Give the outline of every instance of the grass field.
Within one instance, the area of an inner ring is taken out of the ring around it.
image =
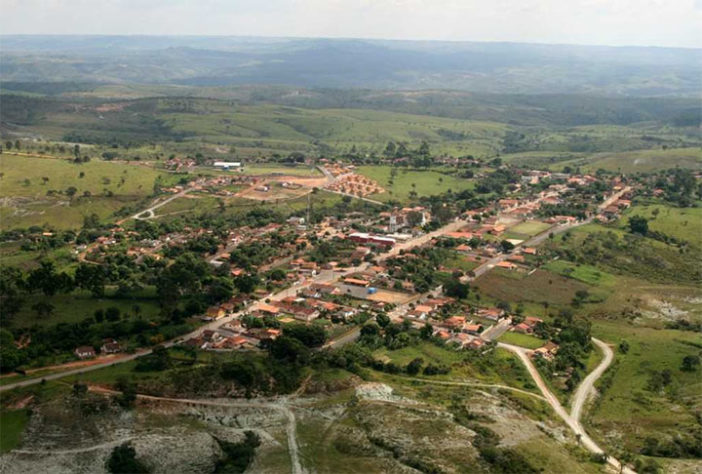
[[[25,426],[29,419],[29,414],[27,410],[3,410],[0,410],[0,453],[5,453],[11,450],[19,444]]]
[[[584,157],[579,157],[572,160],[559,162],[548,167],[553,170],[561,170],[565,165],[574,168],[579,166],[584,172],[594,172],[600,168],[610,171],[626,173],[647,172],[670,169],[677,167],[698,170],[702,170],[702,150],[698,148],[672,148],[668,149],[641,150],[613,153],[599,153]]]
[[[318,169],[314,167],[304,166],[290,166],[270,164],[246,164],[242,173],[248,175],[256,176],[277,175],[286,175],[306,177],[320,177],[322,176]]]
[[[628,222],[628,217],[635,216],[643,216],[649,220],[648,225],[651,230],[658,231],[676,238],[686,240],[691,243],[696,245],[702,247],[702,208],[698,207],[692,208],[678,208],[662,204],[652,204],[648,205],[635,205],[628,209],[623,215],[627,218],[620,221],[621,226],[626,226]]]
[[[542,346],[547,342],[535,336],[508,331],[503,334],[499,339],[499,341],[504,343],[511,344],[523,347],[530,349],[535,349]]]
[[[153,193],[155,180],[164,173],[148,166],[94,160],[88,163],[76,164],[66,160],[34,158],[6,155],[0,155],[0,169],[3,173],[0,182],[0,198],[5,198],[0,207],[0,226],[4,229],[46,224],[57,229],[77,228],[82,224],[84,217],[93,213],[104,219],[122,207],[135,204]],[[75,196],[71,197],[65,192],[70,186],[76,189]],[[58,192],[52,196],[46,194],[51,190]]]
[[[544,266],[545,269],[580,281],[592,285],[597,285],[610,287],[616,283],[617,277],[594,266],[583,264],[578,265],[564,260],[552,260]]]
[[[596,405],[590,417],[590,425],[595,428],[598,437],[621,443],[628,449],[635,451],[641,447],[644,438],[678,432],[685,432],[687,427],[698,426],[694,414],[702,401],[702,379],[698,372],[684,372],[679,369],[684,356],[698,354],[702,345],[702,337],[697,333],[638,327],[621,322],[609,321],[598,321],[593,327],[593,334],[605,341],[617,345],[625,339],[631,347],[625,355],[618,351],[616,356],[617,364],[613,370],[612,383]],[[654,370],[659,372],[665,369],[671,370],[672,381],[665,391],[652,391],[646,388]]]
[[[397,169],[397,174],[393,180],[393,184],[389,184],[392,168],[388,166],[360,166],[357,171],[361,174],[377,181],[380,186],[384,188],[386,192],[369,196],[370,198],[385,201],[395,200],[405,202],[410,200],[410,194],[413,190],[419,196],[427,196],[439,194],[451,190],[455,192],[474,188],[474,181],[454,175],[444,174],[438,171]]]
[[[539,221],[525,221],[507,229],[511,233],[522,234],[530,237],[538,234],[550,228],[551,224],[544,223]]]
[[[92,317],[95,311],[99,309],[105,310],[109,307],[117,307],[122,315],[128,314],[133,316],[135,304],[139,306],[141,315],[147,319],[157,315],[160,309],[155,299],[148,298],[120,299],[106,297],[98,299],[94,298],[87,292],[78,290],[70,294],[59,294],[49,297],[40,295],[25,303],[14,319],[14,325],[18,327],[28,327],[36,324],[41,325],[50,325],[62,322],[73,323],[81,321],[88,317]],[[53,313],[47,318],[40,318],[31,307],[39,301],[47,302],[54,307]]]
[[[587,290],[588,286],[581,282],[542,270],[537,270],[530,275],[521,277],[516,272],[500,271],[496,269],[485,274],[476,280],[474,286],[480,290],[481,294],[487,296],[496,301],[504,301],[512,303],[530,303],[537,305],[547,302],[551,307],[569,305],[578,290]]]

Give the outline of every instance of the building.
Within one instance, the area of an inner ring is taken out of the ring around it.
[[[74,351],[74,355],[82,360],[92,358],[96,356],[96,353],[93,347],[89,346],[78,346]]]
[[[387,247],[391,247],[396,244],[396,240],[392,238],[380,236],[373,235],[366,233],[357,232],[349,235],[347,239],[360,243],[366,243],[378,245]]]
[[[233,162],[217,161],[213,163],[216,168],[220,168],[226,170],[234,169],[238,170],[242,168],[242,163],[240,162]]]

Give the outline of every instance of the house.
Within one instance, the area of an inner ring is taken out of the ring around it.
[[[482,339],[478,338],[474,338],[467,344],[467,348],[475,350],[482,348],[486,343]]]
[[[96,353],[93,347],[89,346],[78,346],[74,351],[74,355],[80,359],[83,360],[95,357]]]
[[[367,287],[371,284],[368,281],[355,278],[346,278],[342,281],[346,284],[357,286],[366,287]]]
[[[482,308],[478,310],[478,315],[486,319],[490,320],[495,321],[499,320],[505,313],[502,309],[496,308]]]
[[[515,264],[511,262],[507,261],[500,261],[494,266],[501,268],[512,270],[516,269],[518,266]]]
[[[121,347],[119,343],[112,339],[106,339],[100,349],[101,354],[113,354],[121,352]]]
[[[225,314],[226,314],[224,309],[220,307],[212,307],[207,310],[206,314],[206,318],[209,320],[217,320],[225,316]]]
[[[533,328],[523,322],[514,326],[511,330],[518,333],[523,334],[532,334],[533,332]]]
[[[269,304],[266,303],[262,303],[258,305],[257,311],[263,314],[268,315],[276,316],[280,313],[280,309],[276,306]]]
[[[476,335],[480,334],[483,330],[483,326],[480,324],[468,324],[463,327],[463,331],[469,334]]]
[[[543,346],[534,350],[532,356],[536,357],[540,357],[544,358],[548,360],[552,359],[556,354],[558,352],[559,346],[553,342],[549,341]]]
[[[457,330],[461,328],[465,323],[467,319],[463,316],[452,316],[443,321],[443,325],[453,330]]]
[[[535,317],[530,316],[525,318],[524,323],[533,328],[535,328],[538,323],[542,323],[543,321],[542,319]]]

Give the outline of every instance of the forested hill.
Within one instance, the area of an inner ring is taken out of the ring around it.
[[[2,36],[0,81],[62,81],[220,86],[243,84],[282,84],[304,87],[395,89],[449,89],[480,92],[533,94],[554,93],[619,96],[696,96],[702,92],[702,50],[694,49],[574,46],[497,43],[317,39],[290,39],[214,37]]]

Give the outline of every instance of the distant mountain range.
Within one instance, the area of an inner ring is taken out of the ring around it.
[[[79,82],[157,84],[200,86],[223,86],[247,84],[275,84],[313,88],[357,88],[395,90],[446,89],[494,93],[539,94],[547,93],[645,97],[680,96],[699,96],[702,91],[702,49],[579,46],[499,43],[318,39],[220,37],[76,36],[13,36],[0,36],[0,80],[20,82]]]

